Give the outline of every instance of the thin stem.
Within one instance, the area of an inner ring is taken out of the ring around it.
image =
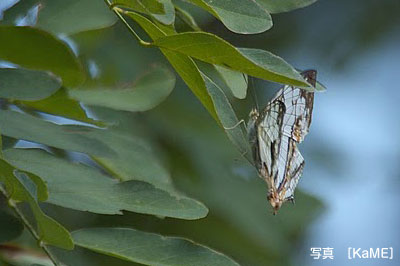
[[[176,15],[188,26],[193,30],[196,31],[200,31],[201,29],[197,24],[192,17],[190,17],[186,11],[181,8],[177,6],[175,6]]]
[[[138,41],[141,45],[146,46],[151,46],[154,44],[145,41],[140,38],[140,37],[129,24],[121,14],[126,12],[120,8],[116,7],[111,2],[110,4],[109,0],[104,0],[104,1],[106,4],[116,15],[123,23],[134,36]]]
[[[56,258],[49,249],[49,247],[44,244],[41,240],[39,235],[36,231],[32,224],[30,223],[22,212],[17,206],[15,201],[11,199],[6,190],[0,184],[0,192],[7,198],[9,207],[11,208],[20,219],[25,226],[35,239],[38,241],[39,245],[44,251],[55,266],[61,266],[61,265]]]

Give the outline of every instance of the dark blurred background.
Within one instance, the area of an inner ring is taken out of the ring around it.
[[[286,204],[277,216],[273,216],[266,198],[266,185],[258,178],[254,169],[244,161],[206,111],[181,81],[167,100],[155,109],[143,114],[116,113],[110,119],[118,120],[133,134],[145,135],[151,139],[177,187],[182,191],[204,202],[211,209],[208,217],[198,221],[185,221],[128,213],[123,216],[104,216],[74,211],[47,205],[46,210],[71,230],[89,226],[125,226],[163,234],[184,236],[225,253],[244,265],[400,265],[400,212],[398,207],[400,187],[399,177],[400,167],[400,88],[398,79],[400,75],[400,2],[396,0],[381,0],[335,1],[321,0],[308,7],[291,12],[273,15],[274,25],[272,29],[262,34],[247,36],[230,33],[218,20],[188,4],[179,2],[184,7],[193,12],[203,30],[217,34],[236,46],[266,49],[282,57],[298,69],[317,69],[319,81],[326,86],[327,91],[316,94],[311,132],[300,147],[307,164],[296,193],[296,206]],[[92,74],[94,84],[111,84],[127,82],[144,71],[146,65],[157,63],[168,64],[157,50],[140,47],[122,25],[118,23],[112,27],[69,35],[60,35],[79,55]],[[133,265],[79,249],[73,252],[58,252],[71,265]],[[394,247],[394,260],[377,259],[347,260],[347,247],[374,248]],[[280,85],[257,80],[252,85],[257,92],[259,104],[263,107]],[[243,101],[232,99],[232,103],[239,116],[245,119],[255,100],[250,97]],[[333,248],[334,260],[315,260],[310,255],[310,247]],[[29,236],[24,236],[19,242],[31,243]],[[101,116],[102,110],[91,108],[91,112]],[[88,261],[96,257],[96,264]],[[7,6],[3,0],[0,5]]]

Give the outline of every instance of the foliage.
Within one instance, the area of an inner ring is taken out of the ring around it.
[[[261,33],[272,27],[271,14],[303,7],[314,2],[309,0],[295,1],[244,0],[226,1],[190,0],[191,7],[182,2],[166,0],[117,0],[111,1],[78,0],[64,1],[31,0],[19,2],[5,11],[0,27],[0,60],[7,62],[7,67],[0,69],[0,131],[4,142],[0,162],[0,185],[4,196],[0,201],[6,201],[18,217],[12,216],[5,206],[0,206],[0,242],[12,241],[19,247],[24,224],[52,261],[30,255],[35,245],[28,244],[29,249],[16,249],[20,255],[31,256],[29,262],[44,265],[61,262],[73,265],[107,265],[124,263],[114,258],[109,262],[77,247],[83,247],[115,258],[151,265],[220,265],[289,263],[285,253],[318,210],[320,203],[311,197],[299,192],[299,205],[284,208],[279,219],[272,218],[266,206],[265,186],[251,167],[250,148],[234,104],[247,96],[248,75],[269,81],[312,89],[295,68],[280,57],[268,51],[251,48],[238,48],[216,35],[201,30],[193,8],[207,12],[220,21],[230,31],[241,34]],[[8,256],[4,245],[0,245],[0,261],[23,265],[17,256]],[[211,116],[206,114],[185,92],[181,79]],[[37,12],[33,25],[22,26],[20,18]],[[240,170],[247,173],[247,179],[240,176]],[[177,72],[178,80],[167,63]],[[69,217],[79,217],[78,223]],[[50,245],[66,250],[52,249]]]

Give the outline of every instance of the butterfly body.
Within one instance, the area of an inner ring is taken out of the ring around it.
[[[298,143],[302,142],[310,127],[313,107],[314,93],[300,88],[289,86],[285,86],[279,90],[277,94],[267,105],[261,113],[255,109],[251,110],[247,128],[249,141],[252,148],[253,160],[258,172],[259,176],[265,180],[269,189],[267,198],[276,213],[285,201],[294,201],[294,192],[304,167],[304,160],[297,147]],[[314,86],[316,81],[316,71],[309,70],[302,73],[305,79]]]

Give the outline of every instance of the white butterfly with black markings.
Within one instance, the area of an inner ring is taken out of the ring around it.
[[[289,201],[294,201],[294,191],[296,187],[303,170],[305,162],[298,149],[297,144],[302,142],[310,127],[312,116],[314,96],[314,92],[300,88],[291,86],[285,86],[280,89],[275,97],[270,101],[262,112],[254,109],[250,112],[250,116],[247,128],[249,139],[252,149],[254,163],[261,178],[265,180],[269,188],[268,195],[268,199],[276,214],[284,202]],[[309,70],[301,73],[304,78],[315,88],[316,82],[316,70]]]

